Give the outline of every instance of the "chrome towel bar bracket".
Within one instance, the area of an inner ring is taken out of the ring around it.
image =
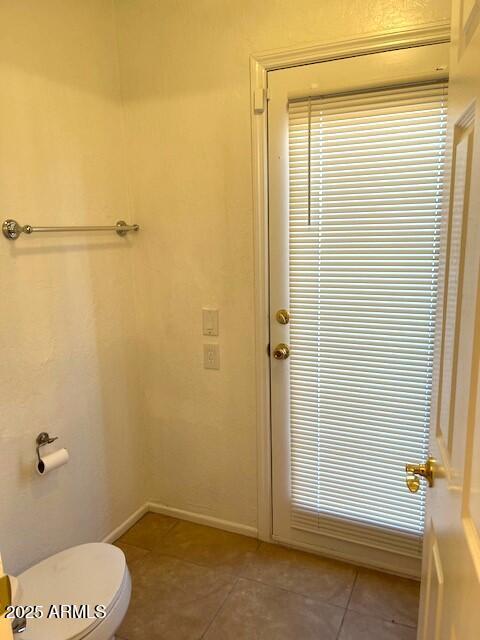
[[[20,225],[16,220],[10,219],[5,219],[2,225],[2,231],[4,236],[10,240],[16,240],[23,233],[27,235],[34,233],[84,231],[82,232],[93,231],[114,231],[121,236],[125,236],[129,231],[139,231],[139,224],[129,225],[123,220],[118,221],[115,225],[107,226],[48,226],[36,227],[29,225]]]

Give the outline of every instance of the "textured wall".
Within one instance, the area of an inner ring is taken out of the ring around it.
[[[2,391],[0,423],[0,548],[6,569],[15,572],[46,555],[72,544],[101,539],[143,503],[137,394],[139,386],[135,370],[136,339],[133,306],[132,256],[136,239],[121,240],[115,234],[26,236],[13,244],[0,237],[1,308],[0,321],[0,387]],[[110,224],[120,217],[132,218],[126,188],[115,27],[111,0],[1,0],[0,5],[0,215],[33,224]],[[42,429],[60,437],[58,446],[66,446],[72,455],[69,465],[41,479],[34,473],[35,437]]]
[[[449,0],[123,0],[116,0],[118,11],[122,79],[127,118],[134,201],[137,216],[148,231],[142,235],[138,267],[141,354],[150,464],[149,498],[168,505],[250,525],[256,525],[256,453],[254,376],[253,257],[249,82],[249,55],[253,52],[314,41],[331,40],[382,29],[414,25],[449,17]],[[220,307],[221,371],[204,371],[202,365],[201,306],[212,303]]]

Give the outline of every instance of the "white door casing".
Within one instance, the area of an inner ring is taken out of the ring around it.
[[[270,392],[270,359],[267,354],[267,347],[270,341],[269,322],[268,186],[267,103],[268,86],[267,79],[269,71],[386,51],[450,42],[450,19],[410,27],[392,28],[341,40],[313,42],[298,46],[265,51],[252,54],[250,60],[251,123],[252,141],[252,180],[254,231],[255,318],[256,386],[257,461],[257,473],[258,535],[261,540],[270,541],[272,532],[271,431]]]

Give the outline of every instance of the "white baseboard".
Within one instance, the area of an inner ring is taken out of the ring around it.
[[[145,513],[150,512],[162,514],[175,518],[192,522],[243,535],[254,538],[258,538],[258,529],[253,527],[235,522],[220,519],[215,517],[188,511],[153,502],[147,502],[133,513],[101,541],[111,544],[136,523]],[[274,544],[278,544],[346,562],[385,572],[415,579],[419,579],[418,572],[411,567],[401,567],[384,562],[369,562],[357,557],[353,557],[348,554],[333,553],[331,549],[315,547],[304,543],[296,543],[273,536],[269,541]]]
[[[106,536],[102,541],[106,543],[112,543],[116,540],[122,535],[138,521],[148,510],[148,503],[146,503],[143,505],[133,513],[122,523]]]
[[[147,503],[147,510],[153,512],[196,523],[255,538],[258,538],[258,528],[230,521],[220,519],[215,517],[188,511],[153,502]]]
[[[212,527],[254,538],[258,538],[258,529],[253,527],[230,521],[219,519],[214,517],[175,508],[153,502],[148,502],[143,505],[133,513],[122,523],[106,536],[101,542],[110,543],[115,541],[137,522],[145,513],[150,512],[157,513],[183,520],[185,520]]]

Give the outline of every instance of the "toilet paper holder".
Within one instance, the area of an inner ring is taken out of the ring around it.
[[[41,447],[54,442],[59,437],[52,437],[46,432],[41,432],[36,439],[36,450],[37,456],[39,463],[41,462],[40,449]]]

